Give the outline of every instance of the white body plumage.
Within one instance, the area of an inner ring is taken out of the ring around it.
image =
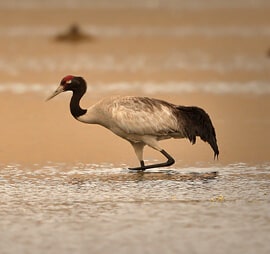
[[[133,142],[142,142],[144,136],[151,136],[158,140],[174,137],[181,137],[179,131],[179,127],[177,119],[172,113],[172,110],[168,106],[160,104],[160,108],[152,104],[152,108],[149,104],[149,98],[128,96],[123,97],[119,96],[112,97],[106,98],[87,109],[87,113],[76,118],[78,120],[85,123],[97,124],[101,125],[114,132],[115,134]]]

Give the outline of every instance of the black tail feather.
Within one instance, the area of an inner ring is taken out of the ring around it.
[[[219,151],[217,143],[216,135],[214,127],[208,114],[202,109],[198,107],[192,107],[179,106],[177,107],[178,111],[177,114],[180,128],[183,129],[184,135],[189,139],[192,144],[196,144],[196,136],[199,136],[202,140],[206,142],[210,145],[214,152],[214,159],[217,158],[218,160]]]

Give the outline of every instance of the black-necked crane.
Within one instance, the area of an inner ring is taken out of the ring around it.
[[[160,167],[166,167],[175,163],[174,158],[158,145],[159,140],[174,138],[178,139],[183,138],[188,138],[192,144],[195,144],[197,135],[204,141],[208,142],[214,152],[214,158],[218,157],[219,151],[217,143],[215,130],[209,116],[203,109],[193,106],[179,106],[162,100],[145,97],[125,96],[114,96],[103,99],[87,109],[81,109],[80,102],[82,96],[86,93],[87,87],[85,80],[81,77],[69,75],[62,79],[60,85],[52,95],[46,100],[48,100],[65,91],[72,91],[73,93],[70,103],[70,111],[74,118],[84,123],[93,124],[98,124],[110,130],[117,135],[130,142],[133,147],[137,157],[140,162],[140,167],[129,168],[133,170],[143,170]],[[143,158],[143,150],[146,145],[158,151],[167,158],[166,162],[157,164],[145,165]]]

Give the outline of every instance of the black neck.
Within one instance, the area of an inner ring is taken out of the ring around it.
[[[80,101],[85,92],[83,91],[81,92],[77,91],[73,91],[73,94],[70,103],[70,108],[71,114],[72,114],[74,118],[78,118],[79,116],[84,115],[87,111],[86,109],[82,109],[80,106]]]

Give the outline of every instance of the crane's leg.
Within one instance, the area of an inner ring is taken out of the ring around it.
[[[143,159],[143,149],[145,145],[144,143],[132,143],[133,146],[136,154],[140,162],[141,166],[140,167],[132,168],[128,168],[131,170],[141,170],[143,171],[147,169],[153,168],[166,167],[171,165],[175,163],[175,161],[164,149],[160,148],[156,140],[152,138],[149,140],[145,140],[145,143],[154,149],[157,150],[163,154],[167,159],[167,161],[163,163],[154,164],[150,165],[145,165]]]
[[[137,169],[135,170],[143,170],[145,169],[141,169],[146,165],[144,165],[143,156],[143,149],[145,145],[145,144],[141,142],[136,142],[138,143],[131,142],[132,145],[134,149],[135,153],[137,157],[140,162],[141,167],[140,167]]]

